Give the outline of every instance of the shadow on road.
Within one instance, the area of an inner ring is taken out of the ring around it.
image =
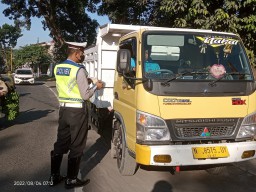
[[[172,191],[172,187],[168,182],[161,180],[156,183],[155,184],[153,190],[150,192],[172,192],[173,190]]]
[[[55,111],[56,110],[36,110],[36,111],[33,109],[31,109],[26,111],[20,112],[20,113],[17,119],[16,120],[16,124],[22,124],[27,123],[32,121],[37,120],[41,118],[45,117],[49,114]]]
[[[34,84],[24,83],[20,84],[16,84],[16,87],[20,86],[18,87],[27,86],[34,86],[41,85],[45,84],[42,82],[38,82],[36,80]]]
[[[93,168],[97,166],[108,152],[110,148],[106,143],[105,139],[103,137],[99,137],[93,145],[86,151],[85,152],[81,160],[81,166],[80,164],[82,178],[84,178]]]
[[[32,93],[21,93],[20,92],[19,97],[27,96],[25,95],[30,95]]]
[[[23,124],[37,120],[47,116],[49,114],[55,111],[56,110],[39,110],[35,111],[34,109],[29,109],[31,110],[24,111],[19,113],[19,115],[16,119],[12,121],[8,121],[5,119],[0,119],[0,131],[12,126],[12,125]]]

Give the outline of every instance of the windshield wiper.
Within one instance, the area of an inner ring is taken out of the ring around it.
[[[159,70],[154,70],[145,72],[145,77],[148,79],[155,79],[160,80],[159,78],[167,79],[168,78],[163,78],[163,76],[174,76],[174,74],[171,70],[165,69],[157,69]]]
[[[188,72],[180,73],[176,74],[176,76],[165,81],[160,84],[165,85],[166,85],[170,82],[186,75],[202,74],[211,74],[208,72],[204,72],[200,71],[196,72],[192,71],[193,72]]]
[[[221,77],[217,79],[216,79],[208,84],[211,86],[214,86],[216,83],[217,82],[221,80],[229,75],[244,75],[242,76],[248,75],[252,75],[248,73],[233,72],[229,73],[226,73]]]

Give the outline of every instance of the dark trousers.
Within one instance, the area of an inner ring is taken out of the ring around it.
[[[86,143],[88,130],[88,113],[86,108],[76,108],[64,107],[60,107],[59,114],[59,124],[58,129],[57,140],[54,145],[54,154],[65,154],[69,151],[68,159],[82,156]]]

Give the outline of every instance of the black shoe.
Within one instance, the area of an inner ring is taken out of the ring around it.
[[[75,179],[66,179],[65,184],[65,188],[67,189],[71,189],[77,187],[81,187],[87,185],[90,181],[90,179],[86,179],[85,181],[83,180],[81,180],[77,178]]]
[[[57,175],[51,175],[49,179],[49,186],[54,186],[66,179],[66,177],[65,176]]]
[[[63,156],[62,154],[54,154],[54,151],[51,151],[51,174],[49,180],[49,186],[54,186],[62,181],[66,179],[66,177],[61,176],[60,173],[60,169]]]

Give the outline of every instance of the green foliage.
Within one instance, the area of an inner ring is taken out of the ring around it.
[[[20,26],[18,21],[16,21],[14,26],[6,24],[4,24],[1,26],[0,27],[0,68],[1,72],[4,66],[8,66],[9,62],[11,59],[11,47],[15,47],[17,43],[18,38],[22,36],[21,31],[22,30],[18,27]]]
[[[97,11],[99,15],[108,15],[109,18],[112,23],[127,24],[142,24],[148,21],[148,12],[152,9],[154,1],[147,1],[146,5],[145,3],[144,5],[143,1],[134,0],[102,0],[100,5]],[[100,2],[97,0],[92,0],[92,2],[96,3]]]
[[[0,72],[1,74],[1,70],[5,63],[4,60],[3,50],[2,52],[1,50],[0,55]]]
[[[240,35],[246,47],[249,51],[251,59],[255,56],[256,46],[256,0],[242,0],[238,1],[234,0],[211,0],[207,1],[199,0],[182,0],[178,1],[174,0],[162,0],[159,9],[162,13],[160,14],[162,15],[161,19],[157,18],[152,21],[154,25],[158,25],[158,23],[162,23],[162,26],[171,27],[193,28],[204,29],[210,29],[219,31],[223,31],[237,33]]]
[[[25,64],[29,64],[30,65],[34,68],[38,67],[36,66],[48,65],[52,62],[52,58],[50,54],[49,55],[47,46],[35,45],[28,45],[14,51],[14,61],[15,68],[17,68]]]
[[[85,10],[98,13],[100,15],[107,15],[112,23],[148,25],[154,26],[208,29],[238,33],[241,37],[247,49],[254,55],[256,50],[256,0],[191,0],[100,0],[43,0],[39,1],[31,0],[0,0],[9,7],[4,11],[5,15],[13,19],[23,19],[21,23],[25,24],[29,29],[32,17],[42,17],[44,27],[50,29],[50,35],[56,43],[57,47],[61,47],[64,41],[79,41],[77,42],[87,41],[89,46],[95,41],[96,33],[96,29],[98,25],[97,21],[93,20],[86,14]],[[56,58],[60,58],[64,55],[62,51],[57,50],[56,53],[58,53]]]
[[[53,50],[54,61],[56,61],[53,63],[58,63],[64,61],[67,57],[67,47],[65,44],[60,47],[58,47],[54,49]]]
[[[21,30],[18,25],[14,26],[6,24],[2,24],[4,25],[0,26],[0,48],[13,47],[15,47],[17,43],[17,39],[22,36],[21,31]]]
[[[95,10],[94,6],[90,2],[92,1],[82,0],[44,0],[40,1],[28,0],[2,0],[0,1],[9,7],[2,12],[8,17],[12,19],[18,19],[25,23],[27,28],[30,28],[31,22],[31,18],[34,17],[43,18],[42,22],[45,29],[48,28],[50,32],[49,36],[50,35],[56,43],[56,46],[61,46],[64,41],[73,41],[82,42],[87,41],[89,46],[95,41],[96,33],[96,29],[98,26],[97,20],[93,20],[85,13],[85,9]]]
[[[166,27],[196,28],[199,29],[210,29],[218,31],[223,31],[237,33],[240,35],[248,51],[250,58],[254,57],[256,50],[256,0],[210,0],[206,1],[202,0],[142,0],[139,1],[135,0],[92,0],[95,4],[101,2],[98,9],[98,14],[103,15],[108,15],[108,16],[112,23],[133,24],[148,25]]]
[[[16,119],[19,113],[19,94],[15,91],[14,90],[10,92],[5,96],[3,108],[3,113],[5,114],[8,121],[12,121],[12,120]]]

